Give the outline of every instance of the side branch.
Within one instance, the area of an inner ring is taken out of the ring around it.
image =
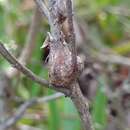
[[[44,2],[41,0],[34,0],[37,5],[43,16],[46,16],[50,24],[50,13]]]
[[[68,33],[69,37],[68,35],[69,39],[69,43],[74,44],[72,46],[76,47],[75,46],[75,35],[74,31],[73,18],[73,14],[72,5],[72,1],[70,0],[66,0],[67,16],[68,20],[68,24],[69,32],[68,30],[69,34]]]
[[[66,95],[70,95],[70,92],[66,89],[61,88],[57,88],[53,86],[50,86],[49,82],[48,81],[44,79],[39,77],[35,74],[29,69],[23,65],[18,61],[17,60],[14,56],[12,56],[9,52],[4,46],[0,40],[0,53],[12,66],[21,72],[30,79],[43,86],[47,88],[50,88],[55,90],[58,91],[62,92]]]
[[[20,63],[19,63],[15,57],[11,55],[1,42],[0,43],[0,53],[12,66],[20,71],[28,77],[33,80],[42,85],[48,86],[49,85],[48,81],[45,80],[40,78],[41,77],[38,77],[31,71]]]

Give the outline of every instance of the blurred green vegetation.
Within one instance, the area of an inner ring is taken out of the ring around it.
[[[105,46],[111,49],[115,52],[123,55],[127,55],[130,51],[129,36],[130,24],[130,10],[129,8],[130,4],[130,0],[75,0],[75,15],[79,22],[83,21],[89,25],[89,34],[92,40],[93,40],[93,44],[98,44],[94,46]],[[23,47],[26,40],[28,31],[31,21],[32,14],[33,14],[34,7],[33,3],[32,6],[26,5],[26,10],[25,7],[24,2],[29,0],[0,0],[0,40],[4,42],[7,48],[17,57],[18,57]],[[24,124],[34,126],[41,128],[45,130],[77,130],[81,129],[81,124],[77,113],[71,101],[67,98],[63,98],[44,104],[40,104],[31,108],[27,112],[28,114],[36,116],[40,114],[41,118],[35,119],[28,118],[25,116],[16,124],[20,125]],[[24,100],[29,99],[33,97],[39,97],[47,95],[54,93],[53,91],[41,87],[32,81],[28,80],[27,78],[20,74],[19,78],[13,79],[12,83],[16,96]],[[107,98],[103,92],[103,88],[105,87],[105,80],[102,76],[99,79],[99,88],[94,99],[92,103],[92,114],[94,125],[95,123],[96,130],[100,130],[104,129],[107,124],[107,115],[106,111],[107,103]],[[33,53],[31,61],[27,66],[34,72],[38,75],[47,79],[48,78],[47,69],[43,64],[42,58],[44,52],[40,48],[48,30],[49,30],[48,25],[44,19],[42,22],[42,27],[41,27],[37,38],[36,47]],[[10,65],[0,56],[0,70],[7,70]],[[127,10],[125,15],[122,11],[116,11],[122,9]],[[95,48],[99,51],[101,49]],[[32,1],[30,0],[30,5]]]

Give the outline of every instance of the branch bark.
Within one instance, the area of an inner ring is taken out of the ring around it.
[[[75,106],[76,107],[79,114],[80,118],[82,122],[82,127],[83,125],[84,130],[94,130],[94,128],[92,122],[91,116],[89,110],[89,106],[88,101],[83,95],[81,91],[78,83],[76,81],[73,85],[72,83],[71,92],[72,90],[71,99],[72,100]]]

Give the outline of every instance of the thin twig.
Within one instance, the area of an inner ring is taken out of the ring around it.
[[[71,48],[70,48],[72,52],[72,56],[74,64],[75,66],[77,63],[77,54],[75,42],[75,34],[73,22],[73,12],[72,7],[73,9],[72,4],[72,0],[66,0],[66,8],[67,12],[68,24],[68,40],[70,41],[68,41],[71,46]],[[76,72],[76,66],[74,67],[75,69]]]
[[[50,24],[50,13],[44,2],[41,0],[34,0],[37,5],[39,8],[39,9],[44,17],[45,16],[46,16]]]
[[[50,25],[51,33],[56,42],[53,42],[53,44],[57,43],[55,44],[60,44],[61,43],[62,44],[64,38],[63,37],[61,34],[61,25],[58,21],[59,19],[59,15],[57,1],[55,0],[49,0],[49,7],[50,11],[49,9],[50,13],[50,22],[51,20]],[[62,39],[62,43],[61,41]]]
[[[62,92],[67,95],[71,95],[70,94],[69,90],[68,90],[64,88],[57,88],[53,86],[50,85],[48,81],[44,79],[39,77],[35,74],[29,69],[20,63],[14,56],[10,54],[8,50],[6,49],[2,43],[1,41],[0,43],[0,53],[12,66],[21,72],[30,79],[43,86],[47,88],[50,88],[55,90],[58,91]]]
[[[2,43],[1,41],[0,44],[0,52],[3,57],[6,58],[7,61],[12,64],[13,67],[18,69],[20,71],[26,75],[30,78],[42,85],[49,85],[49,83],[45,80],[38,77],[32,72],[27,68],[17,61],[17,59],[9,53],[7,49],[6,49]]]
[[[73,21],[73,14],[72,5],[72,1],[70,0],[66,0],[66,6],[67,14],[68,22],[68,26],[69,32],[68,30],[69,36],[69,43],[73,44],[75,47],[74,43],[75,45],[75,35]]]
[[[57,5],[54,3],[56,3],[55,0],[49,0],[49,11],[42,0],[34,0],[37,5],[38,6],[40,11],[41,11],[43,15],[43,17],[45,13],[47,18],[48,19],[51,30],[52,35],[53,37],[56,41],[60,41],[61,37],[61,30],[60,32],[61,28],[58,22],[58,20],[57,18],[59,17]]]
[[[63,93],[59,93],[59,92],[52,95],[48,96],[47,96],[40,98],[32,99],[27,101],[20,106],[17,110],[13,116],[6,120],[1,124],[0,125],[0,130],[6,129],[10,127],[14,124],[19,120],[21,119],[27,109],[28,108],[39,103],[43,103],[57,99],[64,96],[64,94]]]

